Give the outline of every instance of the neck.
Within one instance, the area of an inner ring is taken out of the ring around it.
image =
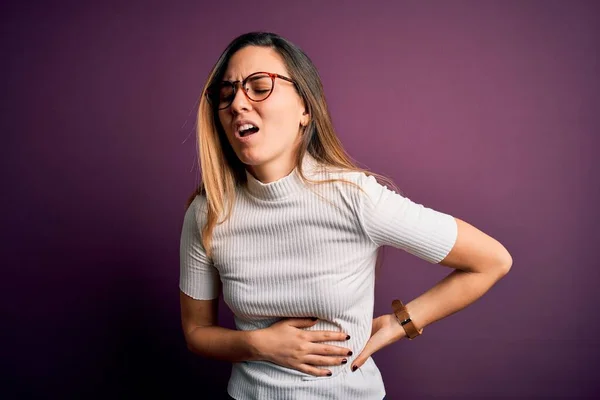
[[[295,168],[295,158],[291,156],[284,159],[277,159],[258,165],[248,165],[247,169],[256,179],[265,184],[271,183],[289,175]]]
[[[281,201],[286,199],[305,188],[305,183],[292,165],[290,172],[286,175],[276,180],[268,182],[264,182],[260,180],[251,173],[247,167],[246,172],[246,177],[247,181],[245,187],[249,194],[262,200],[269,201]],[[304,155],[302,162],[302,170],[305,176],[311,178],[319,172],[320,168],[319,163],[308,153]]]

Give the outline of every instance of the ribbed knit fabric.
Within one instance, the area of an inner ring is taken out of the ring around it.
[[[248,184],[238,188],[233,212],[228,222],[216,226],[213,238],[214,253],[211,260],[207,259],[199,237],[206,220],[206,198],[197,195],[185,214],[180,241],[180,290],[195,299],[213,299],[218,297],[221,280],[224,300],[234,314],[237,330],[253,330],[265,328],[285,317],[319,317],[319,322],[306,330],[323,330],[342,331],[352,336],[349,341],[322,342],[353,349],[346,365],[321,367],[332,371],[332,376],[318,377],[266,361],[240,362],[233,364],[227,391],[234,398],[240,400],[288,399],[301,400],[381,400],[386,393],[380,372],[371,357],[355,373],[350,370],[353,359],[360,354],[370,336],[373,316],[375,263],[378,247],[386,245],[404,250],[431,263],[439,263],[451,250],[457,238],[457,224],[452,216],[418,204],[378,183],[374,177],[358,172],[334,171],[319,164],[308,153],[303,160],[304,174],[313,179],[343,178],[359,185],[366,194],[351,185],[341,182],[307,186],[303,183],[296,169],[287,176],[265,185],[247,172]]]

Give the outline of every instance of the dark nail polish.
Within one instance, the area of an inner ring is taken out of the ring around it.
[[[353,372],[357,370],[355,369],[359,369],[358,368],[356,365],[352,367],[352,370]]]
[[[332,376],[332,372],[328,372],[327,375],[328,376]]]
[[[319,318],[315,317],[312,317],[310,319],[313,321],[315,321]]]
[[[343,359],[341,363],[342,364],[346,364],[347,363],[347,359]]]
[[[347,335],[346,338],[346,340],[349,340],[350,339],[350,335]]]
[[[352,356],[353,352],[351,351],[349,351],[347,355],[350,356]]]

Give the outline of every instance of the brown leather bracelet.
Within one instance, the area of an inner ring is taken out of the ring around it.
[[[392,303],[392,307],[396,318],[405,331],[408,338],[412,340],[414,338],[420,335],[423,331],[423,329],[418,330],[411,319],[409,314],[405,306],[399,299],[395,299]]]

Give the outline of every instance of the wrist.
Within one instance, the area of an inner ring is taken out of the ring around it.
[[[421,332],[423,331],[424,327],[419,321],[415,321],[415,319],[413,318],[415,314],[413,310],[411,310],[411,305],[406,303],[405,308],[408,314],[409,315],[413,325],[415,328],[416,329]]]
[[[404,338],[407,336],[405,331],[403,327],[398,323],[396,317],[394,313],[390,313],[392,314],[388,314],[390,327],[391,326],[392,327],[394,332],[393,335],[396,341]]]
[[[413,339],[418,336],[422,334],[423,328],[418,329],[412,320],[410,315],[406,307],[400,300],[397,299],[392,302],[393,313],[398,323],[404,330],[406,335],[409,339]]]
[[[258,329],[256,330],[252,330],[245,332],[245,343],[248,349],[250,358],[249,361],[260,361],[265,359],[261,344],[262,333],[263,333],[262,329]]]

